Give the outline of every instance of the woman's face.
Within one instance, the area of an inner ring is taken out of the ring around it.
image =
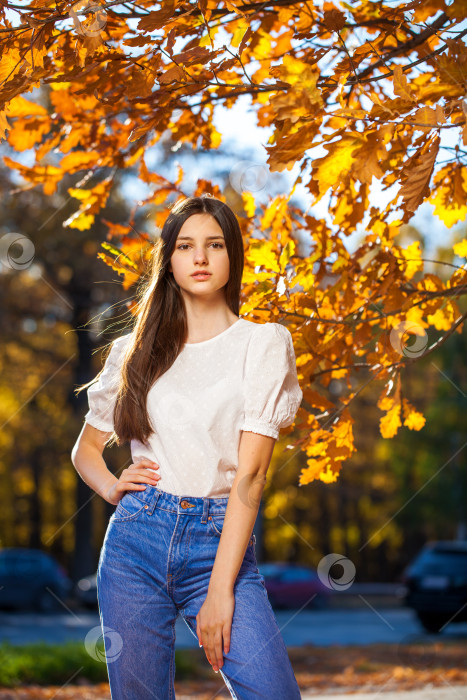
[[[194,214],[186,220],[179,232],[169,264],[169,268],[173,273],[175,280],[182,290],[190,294],[198,296],[208,295],[223,288],[228,281],[230,272],[230,263],[223,233],[221,228],[215,219],[209,214]],[[199,271],[206,271],[210,273],[207,277],[198,279],[192,274]]]

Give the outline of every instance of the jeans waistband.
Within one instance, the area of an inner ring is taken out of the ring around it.
[[[153,485],[147,484],[145,491],[133,492],[137,497],[146,502],[151,504],[151,512],[156,508],[160,508],[167,511],[179,514],[201,516],[202,522],[206,522],[208,516],[219,515],[224,515],[226,510],[229,498],[227,497],[196,497],[171,494],[160,489]]]

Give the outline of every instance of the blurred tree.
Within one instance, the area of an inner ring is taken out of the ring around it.
[[[99,241],[105,239],[105,228],[97,222],[92,231],[75,232],[72,237],[64,236],[60,218],[73,208],[66,190],[69,181],[63,183],[63,190],[48,198],[37,190],[15,191],[3,170],[0,184],[3,212],[1,228],[2,240],[9,240],[8,256],[3,255],[0,272],[0,294],[3,299],[0,332],[2,339],[0,355],[3,370],[1,384],[2,453],[0,466],[7,488],[2,490],[1,527],[1,544],[48,548],[69,566],[75,579],[95,571],[96,551],[93,547],[95,505],[92,491],[76,474],[70,462],[70,449],[81,428],[87,405],[86,395],[74,396],[73,387],[92,378],[100,368],[100,362],[93,359],[94,349],[104,343],[106,326],[116,324],[112,334],[117,333],[121,314],[128,314],[125,296],[114,274],[96,258]],[[126,218],[128,214],[124,199],[113,196],[107,207],[110,216]],[[111,451],[108,458],[109,468],[114,468],[129,457]]]

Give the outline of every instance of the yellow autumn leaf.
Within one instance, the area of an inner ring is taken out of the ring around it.
[[[454,253],[460,257],[467,258],[467,239],[463,239],[463,240],[457,243],[453,246],[453,249]]]
[[[10,117],[48,116],[48,113],[47,109],[38,103],[28,100],[21,95],[17,95],[6,104],[6,114]]]
[[[329,458],[325,457],[319,459],[311,459],[307,460],[307,466],[302,470],[300,474],[299,481],[300,485],[305,485],[319,478],[321,474],[329,470]]]
[[[210,34],[208,33],[202,36],[199,42],[199,47],[204,47],[211,46],[211,42],[214,38],[212,29],[210,29]]]
[[[83,211],[79,210],[62,223],[64,227],[74,228],[83,231],[88,230],[94,222],[95,218],[94,214],[89,214]]]
[[[3,159],[6,165],[13,169],[15,169],[28,181],[34,184],[42,184],[43,188],[44,194],[49,195],[55,193],[57,187],[57,183],[62,179],[63,173],[61,169],[51,165],[41,166],[37,165],[32,167],[28,167],[18,162],[12,160],[9,156],[5,155]]]
[[[272,242],[264,240],[266,241],[255,241],[251,244],[247,254],[247,261],[254,266],[262,266],[269,270],[279,273],[281,271],[278,262],[276,253],[272,246]]]
[[[222,136],[213,126],[210,131],[210,144],[212,148],[218,148],[220,145],[222,140]]]
[[[21,68],[23,60],[21,56],[21,52],[17,48],[12,48],[2,53],[0,64],[0,84],[9,81],[11,81]]]
[[[8,130],[11,128],[6,116],[6,112],[2,111],[1,113],[0,111],[0,139],[4,139],[5,138],[6,130]]]
[[[423,270],[423,263],[421,260],[421,256],[420,241],[417,240],[411,244],[405,249],[400,249],[400,253],[407,262],[405,269],[405,274],[408,279],[411,279],[417,271]]]
[[[81,151],[75,151],[65,156],[64,156],[61,162],[61,166],[64,171],[71,173],[76,172],[82,169],[99,163],[100,155],[97,151],[91,151],[87,152]]]
[[[313,170],[314,180],[318,181],[319,193],[319,197],[323,196],[329,188],[334,186],[338,182],[348,173],[357,157],[355,151],[363,142],[363,138],[356,134],[343,137],[336,143],[324,146],[329,151],[328,155],[314,160],[313,165]]]
[[[433,314],[427,314],[427,321],[432,325],[438,330],[443,330],[447,331],[450,329],[454,319],[453,318],[452,308],[449,305],[442,308],[437,309]]]
[[[50,132],[50,124],[48,119],[41,119],[33,117],[31,119],[23,118],[19,118],[14,121],[10,129],[8,140],[11,146],[16,150],[21,152],[29,149],[40,143],[45,135]]]
[[[284,271],[286,266],[289,262],[290,258],[295,252],[295,243],[293,240],[289,240],[286,245],[283,249],[280,256],[279,261],[281,271]]]
[[[414,98],[411,90],[410,90],[406,75],[404,74],[402,66],[396,65],[393,69],[393,79],[394,93],[409,102],[414,101]]]
[[[230,43],[233,47],[237,48],[240,44],[243,38],[249,27],[249,23],[242,20],[238,22]]]
[[[424,319],[424,310],[418,305],[409,308],[405,314],[404,320],[406,321],[406,327],[409,332],[417,335],[422,336],[426,335],[425,330],[428,326]]]
[[[248,218],[252,218],[255,214],[256,206],[254,195],[250,192],[244,190],[241,194],[245,211]]]
[[[441,169],[437,174],[435,179],[436,189],[433,194],[429,197],[429,202],[434,205],[434,214],[449,228],[467,217],[467,167],[457,164],[454,166],[447,166]]]
[[[401,425],[401,421],[400,417],[401,409],[400,403],[396,403],[380,420],[380,432],[383,438],[390,438],[397,434],[398,429]]]
[[[327,442],[319,441],[319,442],[306,446],[306,454],[311,457],[318,457],[324,455],[326,455],[327,451],[327,446],[328,448]]]
[[[404,425],[410,429],[418,431],[424,427],[426,420],[422,413],[418,412],[415,408],[407,399],[403,399],[403,405]]]
[[[334,472],[331,470],[329,465],[327,465],[326,469],[321,471],[319,475],[319,480],[327,484],[329,484],[337,481],[339,471]]]

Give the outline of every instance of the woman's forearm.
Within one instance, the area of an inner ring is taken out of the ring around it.
[[[238,466],[235,478],[231,488],[219,545],[210,580],[209,589],[220,591],[227,589],[232,590],[243,560],[254,527],[267,477],[267,473],[275,444],[275,438],[246,431],[242,433],[239,445]]]
[[[72,462],[76,470],[84,482],[104,499],[110,503],[111,502],[107,496],[109,489],[119,480],[108,469],[101,453],[97,447],[88,443],[82,443],[77,450],[72,452]]]
[[[220,540],[210,580],[209,590],[223,590],[227,588],[232,590],[244,557],[254,526],[258,512],[262,494],[267,476],[258,474],[249,474],[237,477],[234,481],[230,493]]]

